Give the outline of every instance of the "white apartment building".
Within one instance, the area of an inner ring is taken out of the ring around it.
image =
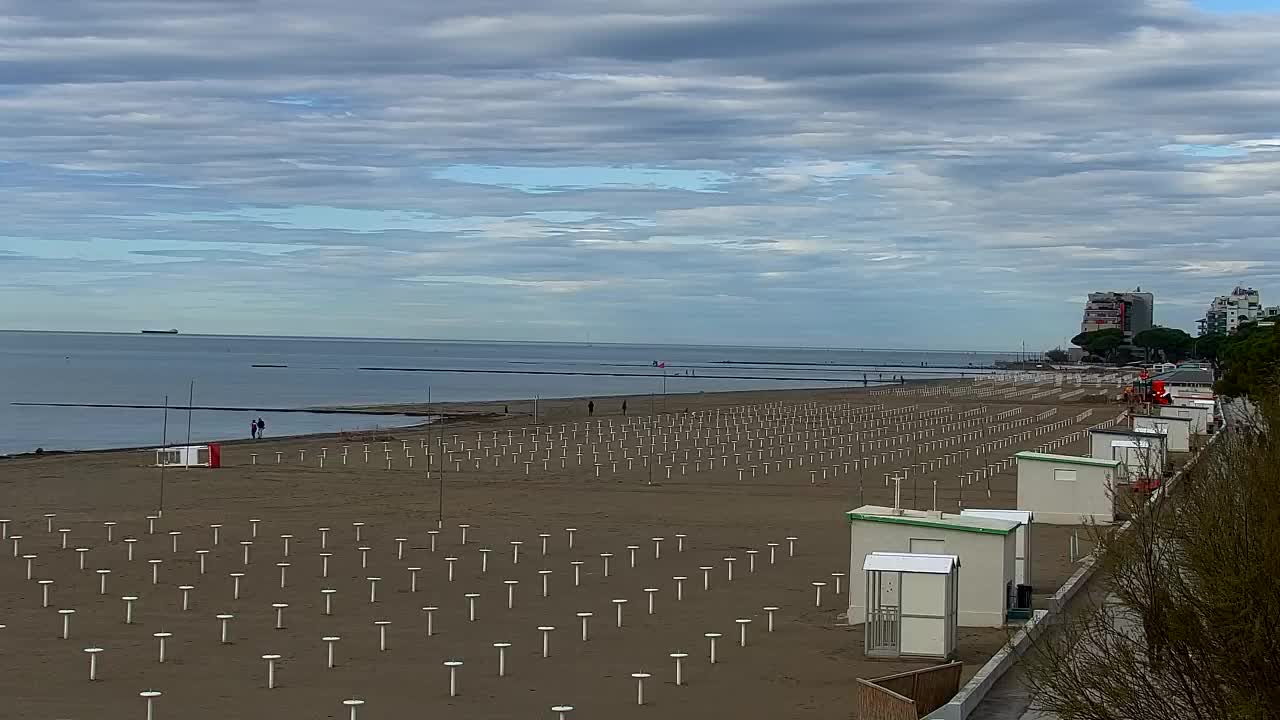
[[[1232,334],[1244,323],[1255,322],[1268,315],[1262,305],[1259,291],[1252,288],[1236,287],[1230,295],[1218,296],[1212,302],[1203,321],[1203,334]]]

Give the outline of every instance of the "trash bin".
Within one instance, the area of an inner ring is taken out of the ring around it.
[[[1024,584],[1018,584],[1016,590],[1016,596],[1015,607],[1022,609],[1032,608],[1032,586]]]

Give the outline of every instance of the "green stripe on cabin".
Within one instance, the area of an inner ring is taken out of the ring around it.
[[[1118,460],[1110,460],[1084,457],[1049,454],[1026,451],[1015,453],[1015,458],[1053,463],[1081,465],[1095,467],[1117,468],[1122,462]]]
[[[984,534],[1007,535],[1014,530],[1006,530],[958,524],[954,521],[938,520],[905,516],[891,515],[867,514],[851,511],[846,513],[851,521],[855,520],[936,528]]]

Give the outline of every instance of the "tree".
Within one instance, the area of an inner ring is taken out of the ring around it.
[[[1217,366],[1220,354],[1221,347],[1227,336],[1216,333],[1203,335],[1196,339],[1193,344],[1193,353],[1199,359],[1207,361]]]
[[[1133,345],[1149,351],[1153,351],[1167,362],[1176,362],[1186,358],[1190,355],[1195,345],[1195,340],[1186,332],[1178,329],[1157,326],[1138,333],[1134,338]]]
[[[1116,352],[1125,343],[1124,332],[1118,329],[1107,329],[1103,330],[1083,332],[1072,338],[1071,343],[1080,347],[1091,355],[1107,359],[1113,358]]]
[[[1235,334],[1225,337],[1218,348],[1218,364],[1220,372],[1216,387],[1218,393],[1231,397],[1243,397],[1257,398],[1267,396],[1273,392],[1280,374],[1280,324],[1265,326],[1254,324],[1248,324],[1241,327]]]
[[[1070,360],[1070,356],[1068,352],[1060,347],[1045,352],[1045,357],[1048,361],[1058,363],[1068,362]]]
[[[1130,347],[1122,345],[1111,352],[1109,358],[1112,363],[1119,364],[1126,364],[1140,359],[1135,355]]]
[[[1259,720],[1276,717],[1280,702],[1280,567],[1280,431],[1280,406],[1274,392],[1259,399],[1258,426],[1230,427],[1185,472],[1160,503],[1129,507],[1133,519],[1126,533],[1111,533],[1095,527],[1099,572],[1095,594],[1037,639],[1025,673],[1037,706],[1067,720]]]

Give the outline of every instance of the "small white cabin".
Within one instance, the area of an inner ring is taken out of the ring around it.
[[[864,653],[872,657],[912,657],[948,660],[955,654],[958,631],[958,585],[960,564],[956,556],[946,555],[877,552],[866,555],[862,566],[867,612],[864,629]]]
[[[1032,531],[1033,512],[1021,510],[993,509],[961,509],[961,516],[981,517],[1011,521],[1020,523],[1015,532],[1016,549],[1015,560],[1015,583],[1019,585],[1031,585]]]
[[[1171,452],[1189,452],[1191,447],[1190,443],[1192,420],[1188,418],[1139,415],[1133,415],[1133,427],[1135,432],[1160,434],[1165,436],[1167,450]]]
[[[193,467],[214,468],[220,467],[220,447],[215,444],[210,445],[174,446],[155,449],[155,467],[180,467],[189,468]]]
[[[1170,386],[1167,388],[1174,404],[1189,404],[1194,401],[1208,401],[1212,402],[1216,396],[1211,386],[1203,387],[1190,387]]]
[[[1119,428],[1089,430],[1090,436],[1091,457],[1098,459],[1122,461],[1130,478],[1155,478],[1161,476],[1166,465],[1167,455],[1165,448],[1166,441],[1163,436]]]
[[[861,568],[867,555],[878,552],[956,556],[964,569],[964,576],[958,587],[958,623],[965,627],[1002,627],[1015,598],[1016,530],[1020,524],[1015,521],[867,505],[847,513],[850,523],[849,624],[862,624],[865,619],[865,578]]]
[[[1119,460],[1100,459],[1023,451],[1016,454],[1018,478],[1017,485],[1017,508],[1034,513],[1037,521],[1049,524],[1076,525],[1088,522],[1111,523],[1115,517],[1113,496],[1115,483],[1125,478],[1125,464]]]
[[[1214,407],[1212,403],[1207,405],[1197,401],[1195,404],[1159,406],[1159,414],[1163,417],[1174,417],[1188,419],[1191,423],[1191,433],[1205,435],[1214,417]]]

